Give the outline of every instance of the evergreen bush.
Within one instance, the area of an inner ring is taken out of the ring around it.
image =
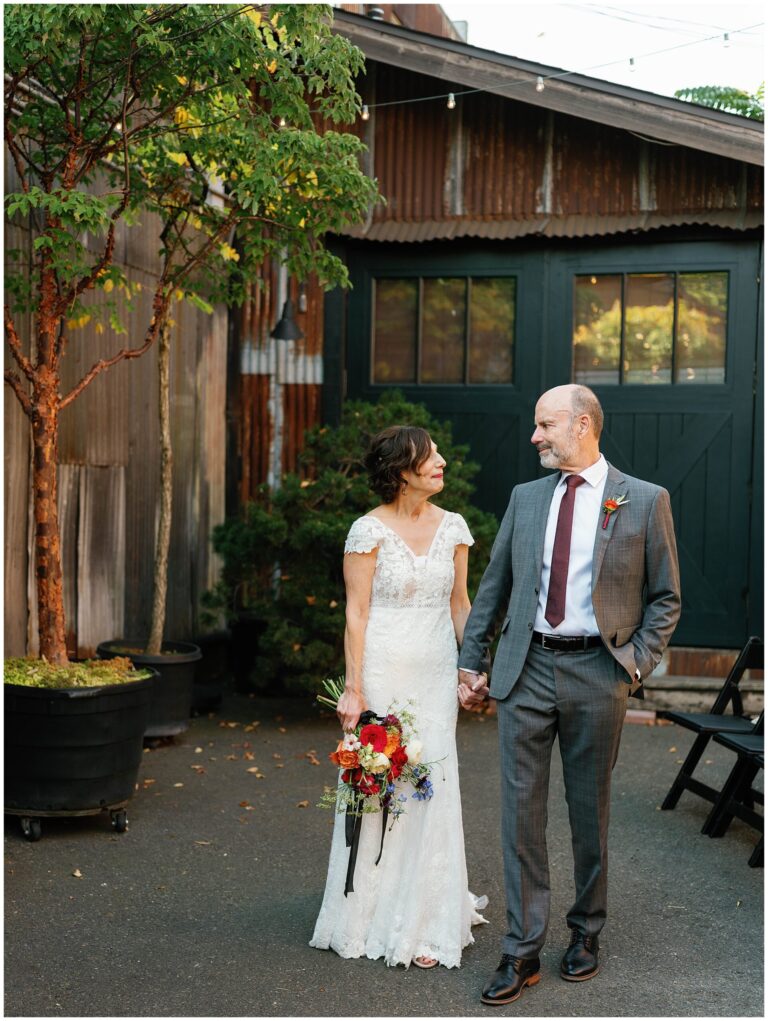
[[[399,391],[389,391],[375,404],[358,401],[346,402],[339,426],[314,428],[307,432],[300,473],[284,475],[280,488],[272,491],[264,484],[242,514],[213,529],[213,547],[223,560],[221,580],[203,599],[208,624],[221,612],[231,620],[244,610],[259,621],[260,634],[252,681],[254,688],[317,689],[322,678],[344,672],[345,589],[343,579],[343,546],[352,521],[374,508],[380,501],[369,489],[363,459],[372,436],[391,424],[411,424],[427,429],[447,463],[445,489],[436,497],[437,506],[463,514],[475,539],[469,559],[469,591],[472,598],[484,570],[498,526],[497,518],[472,506],[473,478],[480,468],[467,459],[468,447],[453,442],[450,423],[437,422],[423,405],[407,402]]]

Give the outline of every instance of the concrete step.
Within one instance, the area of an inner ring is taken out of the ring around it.
[[[642,704],[636,700],[629,701],[633,709],[636,706],[646,711],[656,711],[664,709],[672,709],[691,712],[708,712],[723,684],[724,677],[690,676],[679,676],[667,674],[653,674],[644,682],[645,698]],[[752,679],[743,679],[739,687],[742,695],[745,713],[757,714],[764,709],[764,680]]]

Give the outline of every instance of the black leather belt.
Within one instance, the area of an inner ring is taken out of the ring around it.
[[[600,636],[557,636],[534,631],[532,638],[533,642],[549,650],[565,652],[581,652],[604,645]]]

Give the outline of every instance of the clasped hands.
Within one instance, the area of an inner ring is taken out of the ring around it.
[[[487,674],[483,673],[478,674],[459,669],[458,674],[458,696],[460,703],[464,709],[473,710],[483,705],[489,699],[489,688],[487,680]]]

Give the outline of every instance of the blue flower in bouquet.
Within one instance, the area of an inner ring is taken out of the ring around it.
[[[389,784],[388,782],[386,789],[386,793],[390,795],[394,793],[395,787],[394,783],[390,782]]]
[[[427,776],[425,776],[417,783],[415,792],[412,796],[414,799],[424,801],[431,799],[434,793],[433,785]]]

